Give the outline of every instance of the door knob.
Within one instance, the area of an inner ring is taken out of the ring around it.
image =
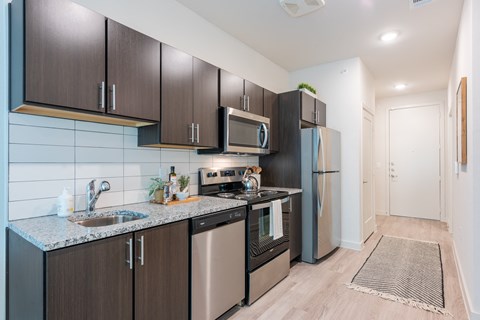
[[[368,183],[368,181],[363,181],[363,185],[364,184]]]
[[[391,174],[391,177],[394,178],[398,177],[398,175]]]

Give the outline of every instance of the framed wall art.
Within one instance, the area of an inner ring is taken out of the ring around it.
[[[460,164],[467,164],[467,78],[463,77],[461,80],[456,93],[456,136],[457,158],[457,162]]]

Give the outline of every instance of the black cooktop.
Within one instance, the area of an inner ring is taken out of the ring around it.
[[[266,190],[262,190],[258,192],[243,192],[240,190],[234,190],[236,191],[222,192],[211,194],[213,196],[230,199],[244,200],[251,204],[262,202],[270,201],[288,196],[288,192],[280,191]]]

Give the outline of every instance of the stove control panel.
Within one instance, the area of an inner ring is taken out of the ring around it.
[[[246,167],[231,167],[227,168],[203,168],[199,169],[199,176],[201,185],[207,185],[227,183],[236,182],[241,182],[244,172],[245,174]]]

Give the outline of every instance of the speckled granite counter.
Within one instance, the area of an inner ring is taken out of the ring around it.
[[[298,194],[298,193],[302,193],[302,189],[290,188],[275,187],[261,186],[260,190],[265,190],[280,191],[284,191],[289,193],[289,195]]]
[[[78,220],[82,219],[82,211],[68,218],[62,218],[55,216],[48,216],[36,218],[13,221],[8,224],[9,228],[39,248],[44,251],[48,251],[109,237],[186,219],[193,217],[215,212],[246,205],[247,201],[216,198],[202,196],[199,201],[169,206],[147,203],[143,203],[121,206],[100,209],[96,211],[95,216],[107,215],[105,213],[121,210],[127,210],[149,215],[146,218],[128,222],[102,227],[84,227],[76,224],[69,220]]]

